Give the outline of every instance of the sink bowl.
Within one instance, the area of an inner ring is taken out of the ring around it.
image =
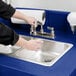
[[[13,52],[14,53],[9,54],[9,56],[19,59],[30,62],[38,64],[45,66],[51,66],[57,62],[61,57],[73,47],[73,44],[62,42],[52,40],[42,39],[43,40],[43,44],[42,49],[41,49],[37,51],[27,50],[17,46],[12,46],[11,48]],[[35,39],[33,37],[25,36],[22,35],[23,38],[27,40],[30,40],[31,38]]]

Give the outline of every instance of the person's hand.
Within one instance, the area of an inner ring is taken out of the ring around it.
[[[38,21],[33,17],[27,16],[26,20],[28,23],[29,24],[34,26],[36,21]]]
[[[37,51],[37,50],[41,49],[43,42],[42,40],[38,39],[34,40],[29,40],[26,45],[25,48],[29,50],[33,50]]]
[[[35,40],[32,39],[28,41],[21,37],[19,37],[19,39],[16,43],[16,44],[14,45],[19,46],[25,49],[29,50],[33,50],[37,51],[37,50],[41,49],[43,42],[41,39],[33,39]]]

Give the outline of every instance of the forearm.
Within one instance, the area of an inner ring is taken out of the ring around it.
[[[16,10],[12,17],[23,20],[29,24],[31,25],[35,25],[35,23],[36,19],[32,17],[26,15],[21,12]]]
[[[26,21],[27,21],[27,19],[28,17],[24,14],[18,11],[15,11],[15,12],[12,17],[19,19]]]

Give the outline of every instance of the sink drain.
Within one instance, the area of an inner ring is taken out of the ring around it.
[[[52,60],[51,59],[47,59],[47,61],[45,58],[44,62],[51,62]]]

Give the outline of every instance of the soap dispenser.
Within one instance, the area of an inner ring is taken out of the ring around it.
[[[69,13],[67,17],[67,21],[69,22],[71,29],[73,33],[74,34],[76,27],[76,12],[73,12]]]

